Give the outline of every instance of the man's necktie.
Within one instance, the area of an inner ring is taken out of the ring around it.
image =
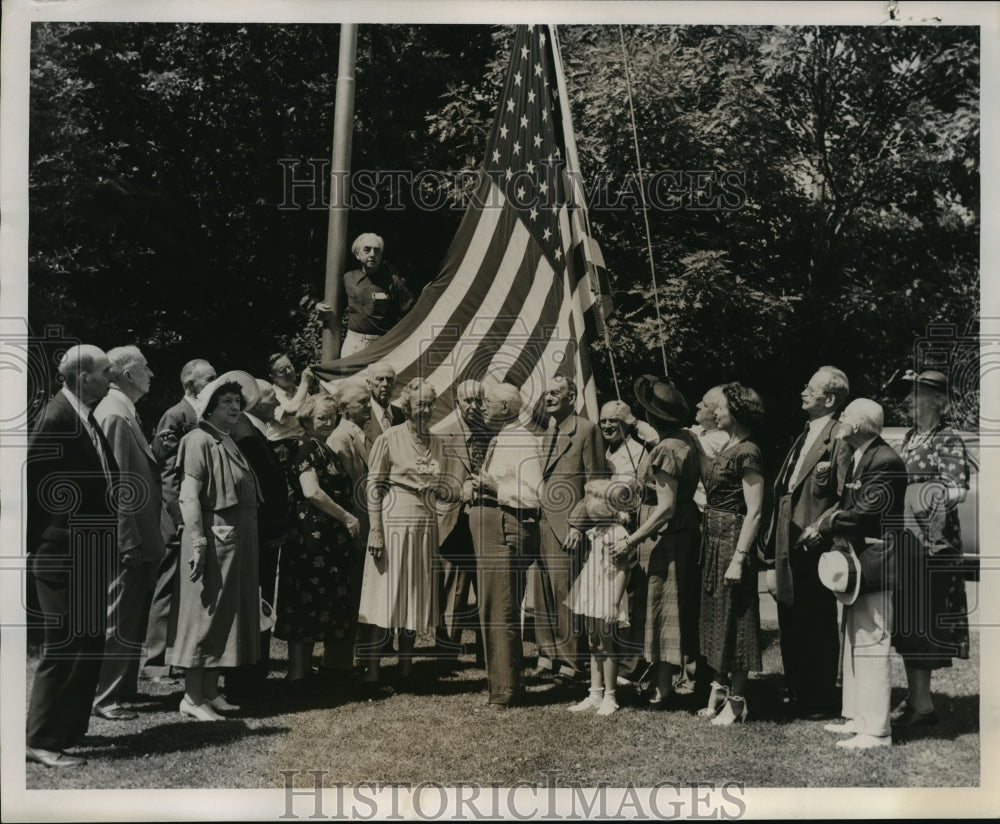
[[[785,480],[785,490],[790,491],[798,478],[798,471],[803,458],[804,447],[809,433],[809,424],[807,423],[803,432],[796,441],[794,452],[789,462]]]
[[[88,422],[90,426],[90,434],[92,442],[101,462],[103,471],[107,481],[111,483],[111,475],[107,449],[105,440],[92,410],[88,410]]]

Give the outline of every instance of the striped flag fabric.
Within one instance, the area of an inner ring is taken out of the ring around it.
[[[541,399],[548,381],[558,373],[576,380],[578,411],[596,421],[598,410],[587,340],[597,327],[595,308],[604,263],[595,242],[588,236],[583,194],[557,47],[550,27],[518,26],[500,104],[496,112],[479,181],[437,277],[423,289],[414,307],[388,334],[353,356],[313,367],[320,379],[331,380],[355,373],[371,363],[385,359],[396,368],[399,386],[419,376],[435,387],[442,402],[435,405],[438,420],[454,407],[454,390],[463,380],[506,381],[520,386],[528,409]]]

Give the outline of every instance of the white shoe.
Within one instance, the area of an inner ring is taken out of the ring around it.
[[[884,736],[880,737],[859,733],[850,739],[838,741],[836,746],[847,749],[866,749],[878,747],[887,747],[892,745],[891,736]]]
[[[853,719],[849,719],[845,723],[839,724],[832,723],[824,725],[823,729],[829,732],[839,734],[860,734],[860,731]]]
[[[573,705],[567,709],[571,712],[582,712],[590,710],[596,710],[601,706],[602,702],[600,693],[589,693],[587,697],[578,703]]]
[[[221,695],[215,695],[217,696],[207,702],[212,708],[218,712],[228,712],[239,711],[240,707],[229,702]]]
[[[179,710],[182,715],[193,718],[199,721],[214,721],[223,720],[223,716],[219,715],[211,706],[208,702],[196,705],[185,695],[179,706]]]
[[[614,696],[605,696],[601,702],[598,710],[597,711],[597,715],[606,716],[615,713],[619,708],[619,707]]]

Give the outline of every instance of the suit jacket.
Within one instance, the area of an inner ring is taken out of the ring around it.
[[[175,532],[183,523],[179,505],[180,479],[176,466],[177,446],[166,453],[157,454],[161,472],[161,486],[163,505],[168,518],[168,524],[172,524]],[[197,426],[198,421],[193,408],[187,400],[183,399],[164,413],[157,427],[157,433],[167,429],[174,432],[178,446],[181,439],[190,431]]]
[[[382,435],[384,431],[376,418],[376,411],[377,404],[373,398],[371,401],[372,415],[365,425],[364,430],[370,448],[377,438]],[[392,418],[392,427],[405,422],[405,415],[402,409],[390,403],[388,408]]]
[[[452,465],[461,475],[456,479],[459,487],[463,486],[466,480],[473,479],[476,475],[472,453],[469,448],[469,439],[474,433],[457,408],[443,420],[436,430],[436,435],[440,438],[444,454],[452,461]],[[438,501],[438,517],[439,535],[441,542],[452,531],[465,503],[461,501]]]
[[[584,496],[584,485],[595,478],[607,477],[610,473],[606,458],[606,447],[598,426],[573,412],[554,429],[541,430],[540,435],[540,452],[543,462],[543,479],[545,483],[542,500],[542,511],[552,537],[560,543],[566,538],[568,517],[573,508]]]
[[[32,571],[36,578],[63,581],[65,575],[46,575],[52,564],[65,566],[71,558],[71,524],[85,518],[90,525],[116,533],[117,516],[112,487],[117,480],[118,469],[111,448],[98,426],[98,434],[104,441],[111,480],[109,484],[99,455],[77,412],[60,391],[46,405],[29,440],[27,475],[27,551],[32,558]],[[107,581],[98,575],[102,589]]]
[[[832,418],[823,428],[805,455],[794,485],[785,491],[782,480],[791,472],[793,459],[804,441],[807,433],[801,432],[783,462],[774,483],[773,505],[764,535],[764,555],[767,562],[774,564],[778,601],[790,605],[794,599],[794,584],[791,573],[789,556],[804,528],[814,523],[822,514],[839,501],[845,476],[850,465],[852,452],[848,444],[832,436],[838,422]],[[817,464],[830,464],[826,471],[817,471]]]
[[[164,555],[164,546],[161,531],[161,485],[158,465],[149,444],[141,430],[127,398],[116,386],[112,386],[107,395],[96,407],[94,414],[106,436],[121,474],[124,494],[119,497],[118,522],[118,543],[120,552],[139,550],[143,561],[158,562]]]
[[[266,437],[245,415],[241,414],[231,431],[231,436],[247,460],[256,477],[261,497],[257,512],[257,520],[260,538],[265,542],[282,537],[288,529],[289,505],[289,494],[285,475],[274,451]]]
[[[843,537],[849,541],[864,565],[863,555],[872,549],[865,539],[880,541],[893,532],[902,528],[907,476],[905,465],[898,455],[881,437],[877,437],[866,449],[859,462],[857,469],[848,473],[839,502],[819,518],[815,526],[824,538]]]

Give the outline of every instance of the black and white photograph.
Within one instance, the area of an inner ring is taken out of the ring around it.
[[[996,738],[996,523],[1000,326],[998,267],[1000,3],[348,2],[3,1],[0,107],[0,478],[3,821],[935,818],[1000,816]]]

